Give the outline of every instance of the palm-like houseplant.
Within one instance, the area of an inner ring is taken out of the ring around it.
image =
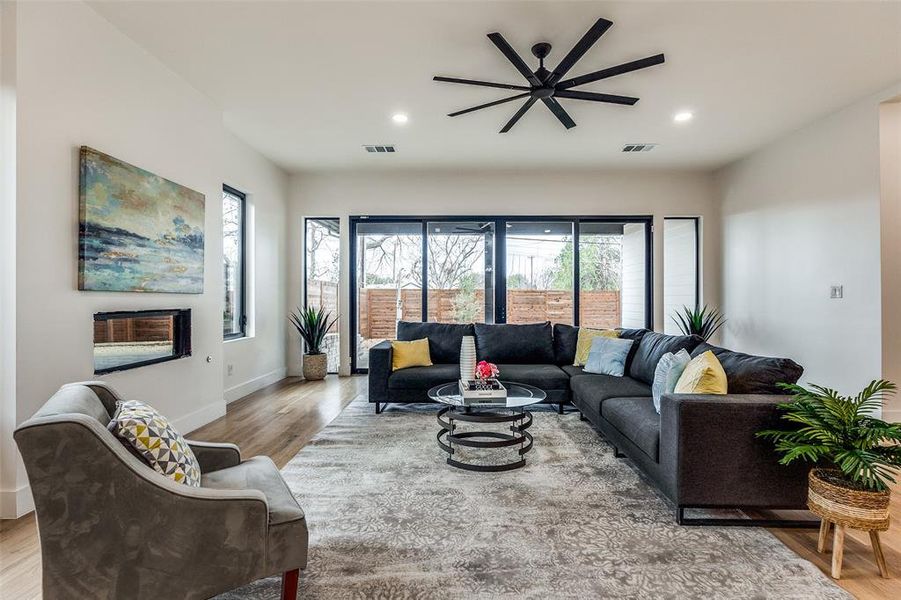
[[[672,318],[684,335],[697,335],[703,338],[706,342],[727,322],[724,316],[717,308],[705,306],[692,308],[684,305],[681,310],[676,312]]]
[[[889,529],[890,484],[895,482],[894,474],[901,466],[901,423],[886,423],[874,415],[887,397],[895,392],[896,385],[886,380],[875,380],[855,396],[843,396],[832,389],[814,385],[807,389],[799,385],[780,384],[782,388],[794,395],[793,401],[781,404],[782,419],[794,425],[786,430],[767,430],[758,432],[757,436],[774,441],[776,451],[782,455],[779,463],[788,464],[801,460],[816,464],[809,474],[808,508],[823,519],[818,548],[822,552],[831,523],[836,523],[836,549],[833,564],[833,577],[839,577],[841,556],[840,546],[845,526],[870,531],[881,572],[885,576],[884,563],[876,532]]]
[[[298,309],[289,315],[289,319],[296,329],[303,341],[306,351],[303,358],[303,375],[306,380],[316,380],[323,379],[327,372],[327,356],[322,350],[323,343],[328,332],[335,324],[337,317],[332,318],[330,313],[325,312],[323,308],[306,307]]]

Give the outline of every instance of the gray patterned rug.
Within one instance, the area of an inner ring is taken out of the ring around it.
[[[354,402],[281,471],[306,512],[311,532],[309,566],[301,575],[300,599],[567,598],[752,598],[833,599],[850,597],[812,564],[800,558],[763,529],[744,528],[677,527],[669,505],[622,459],[613,458],[612,449],[575,413],[561,415],[538,408],[531,431],[536,441],[525,468],[507,473],[472,473],[451,468],[436,443],[436,406],[407,407],[394,405],[378,416],[368,403]],[[221,598],[279,598],[279,579],[258,581]]]

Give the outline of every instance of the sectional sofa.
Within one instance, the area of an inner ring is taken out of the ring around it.
[[[755,437],[755,432],[779,424],[777,405],[787,400],[776,383],[797,381],[803,369],[790,359],[753,356],[713,346],[696,336],[670,336],[642,329],[621,329],[620,337],[633,340],[624,377],[586,373],[581,367],[573,366],[579,328],[560,324],[455,324],[399,322],[397,333],[398,340],[428,339],[433,366],[392,370],[391,342],[383,342],[370,349],[369,394],[377,413],[388,403],[428,402],[427,390],[436,385],[458,379],[459,355],[463,335],[474,335],[478,357],[498,364],[502,379],[535,385],[547,393],[546,403],[555,404],[561,413],[569,402],[612,445],[616,456],[627,456],[675,506],[677,521],[682,524],[808,526],[813,523],[779,520],[732,518],[688,518],[685,509],[710,508],[801,509],[806,507],[807,466],[780,466],[770,444]],[[695,356],[710,349],[718,357],[728,377],[728,395],[663,395],[659,415],[653,405],[651,386],[657,362],[666,353],[684,349]]]

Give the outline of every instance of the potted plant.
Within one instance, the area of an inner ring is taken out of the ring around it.
[[[306,380],[323,380],[327,373],[327,356],[321,349],[327,333],[337,321],[337,317],[331,319],[331,313],[326,313],[323,308],[308,307],[303,309],[299,308],[288,317],[298,332],[303,341],[306,351],[303,356],[302,369],[303,375]]]
[[[697,335],[701,337],[706,341],[710,339],[726,322],[725,318],[718,308],[711,308],[706,305],[701,308],[691,308],[687,306],[683,306],[681,312],[677,312],[672,318],[684,335]]]
[[[824,521],[871,531],[884,531],[889,525],[890,483],[894,483],[893,472],[901,466],[901,423],[888,423],[873,416],[886,397],[897,389],[894,383],[877,379],[855,396],[841,396],[834,390],[814,385],[807,389],[799,385],[779,384],[782,388],[792,393],[795,400],[780,405],[783,420],[793,423],[795,427],[785,430],[769,430],[758,432],[756,436],[773,440],[782,464],[803,460],[819,465],[809,472],[808,507]]]

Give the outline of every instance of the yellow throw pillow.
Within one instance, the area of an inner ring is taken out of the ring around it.
[[[405,368],[419,366],[431,366],[432,364],[430,357],[428,337],[419,340],[409,341],[392,341],[392,371]]]
[[[619,338],[619,334],[616,330],[596,329],[581,327],[578,332],[574,366],[584,366],[587,362],[588,358],[594,338],[598,337]]]
[[[677,383],[674,392],[678,394],[716,394],[723,395],[727,393],[727,377],[720,362],[712,351],[706,351],[691,360],[684,370]]]

